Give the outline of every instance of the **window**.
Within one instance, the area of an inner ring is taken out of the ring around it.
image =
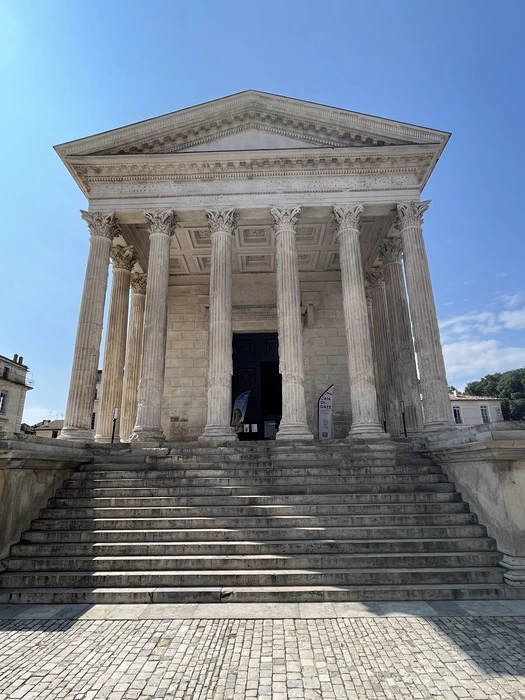
[[[53,430],[52,433],[52,438],[57,438],[58,436],[58,432],[57,430]]]
[[[0,413],[5,413],[6,411],[7,402],[8,396],[8,392],[6,391],[0,391]]]
[[[91,430],[93,430],[95,426],[96,415],[94,411],[92,414],[91,423]]]
[[[460,406],[453,406],[453,413],[454,419],[456,424],[463,424],[463,420]]]
[[[4,366],[2,376],[3,379],[8,379],[9,375],[9,368],[6,366]]]
[[[480,409],[482,421],[484,423],[489,423],[490,421],[490,417],[488,407],[489,406],[483,405],[479,407],[481,408]]]

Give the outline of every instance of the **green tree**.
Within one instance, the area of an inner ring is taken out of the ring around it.
[[[503,418],[506,420],[525,420],[525,367],[501,373],[490,374],[484,377],[480,380],[471,382],[466,385],[464,393],[473,396],[483,396],[499,398],[501,399]]]

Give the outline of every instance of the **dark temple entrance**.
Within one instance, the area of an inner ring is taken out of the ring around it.
[[[278,333],[235,333],[233,339],[233,386],[232,390],[233,400],[244,391],[251,390],[244,423],[244,431],[239,434],[239,440],[260,440],[273,438],[280,422],[282,413],[282,391],[278,357]]]

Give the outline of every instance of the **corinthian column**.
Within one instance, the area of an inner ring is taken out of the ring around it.
[[[426,430],[452,424],[450,403],[436,311],[422,231],[423,214],[428,208],[430,201],[397,204],[398,218],[396,226],[400,232],[404,250],[405,272],[420,375],[421,389],[423,396],[424,424]]]
[[[161,425],[161,413],[164,381],[168,303],[169,263],[171,236],[175,233],[176,215],[173,210],[154,210],[142,212],[150,224],[150,244],[145,311],[141,371],[138,392],[138,402],[136,424],[133,430],[132,440],[139,442],[165,440]]]
[[[352,418],[352,423],[349,436],[362,433],[382,433],[378,417],[377,403],[370,332],[368,320],[359,238],[359,227],[360,215],[363,209],[362,205],[347,207],[334,207],[334,215],[338,230],[337,238],[339,245],[345,327],[347,340],[348,364]]]
[[[232,361],[232,313],[231,280],[232,269],[231,256],[232,237],[236,224],[237,216],[234,209],[226,211],[206,211],[211,235],[211,259],[208,358],[208,392],[207,423],[200,440],[214,439],[227,440],[237,440],[237,436],[230,426],[231,421]]]
[[[397,405],[395,390],[393,384],[393,370],[392,341],[389,326],[389,319],[385,291],[384,275],[382,266],[377,266],[368,271],[366,278],[371,299],[371,309],[372,323],[370,324],[372,344],[377,365],[376,376],[376,387],[378,398],[379,416],[381,420],[384,412],[388,432],[392,434],[399,434],[399,409]]]
[[[114,414],[117,407],[120,412],[121,405],[128,313],[130,279],[131,269],[135,262],[135,258],[132,246],[124,247],[118,246],[111,249],[111,259],[113,266],[113,278],[106,337],[102,375],[99,417],[97,423],[96,442],[106,443],[111,441]],[[119,442],[119,422],[118,417],[115,426],[115,439]]]
[[[91,425],[102,330],[110,251],[113,238],[121,229],[114,213],[89,212],[81,211],[82,218],[87,222],[90,233],[90,249],[87,264],[78,324],[68,398],[63,427],[59,437],[65,439],[82,441],[93,440]]]
[[[120,419],[120,442],[129,442],[136,419],[137,413],[137,394],[141,362],[147,275],[143,273],[131,273],[131,287],[132,291],[130,317],[126,347],[126,353],[124,367],[124,375]]]
[[[385,238],[381,245],[379,255],[383,263],[387,307],[390,325],[390,342],[393,358],[393,372],[392,376],[394,381],[397,415],[400,416],[400,406],[404,403],[407,432],[415,433],[422,430],[423,424],[422,411],[409,312],[402,266],[403,249],[400,237]],[[395,434],[399,434],[402,428],[399,419],[396,425]]]
[[[299,279],[295,228],[300,211],[299,206],[288,210],[275,208],[271,209],[276,237],[277,297],[279,352],[279,370],[282,377],[282,417],[276,439],[297,440],[314,439],[307,425],[304,389],[304,369]]]

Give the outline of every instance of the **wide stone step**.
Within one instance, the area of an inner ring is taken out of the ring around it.
[[[259,603],[286,602],[391,601],[484,600],[505,599],[506,587],[497,583],[483,584],[415,584],[406,585],[332,586],[328,585],[302,586],[200,587],[147,587],[135,588],[129,587],[105,588],[81,587],[0,589],[0,603],[39,604],[93,604],[140,603]]]
[[[363,482],[347,484],[334,484],[332,479],[327,483],[310,484],[306,483],[290,484],[282,484],[278,483],[272,486],[229,486],[217,487],[210,484],[186,487],[180,486],[176,480],[168,480],[160,479],[153,482],[147,482],[138,479],[129,485],[118,480],[108,480],[89,483],[77,482],[66,482],[63,487],[76,489],[117,488],[121,487],[125,488],[138,487],[142,489],[147,488],[161,490],[163,495],[192,496],[204,493],[209,496],[218,496],[219,500],[228,495],[249,495],[300,494],[346,493],[433,492],[452,492],[456,490],[452,483],[444,481],[436,483],[430,482],[415,482],[411,481],[391,483],[369,482]]]
[[[243,506],[260,505],[320,505],[344,503],[349,505],[362,504],[447,503],[461,501],[461,495],[456,492],[402,492],[395,493],[292,494],[262,495],[240,495],[226,496],[220,501],[221,505]],[[190,497],[171,496],[157,489],[70,489],[62,489],[57,492],[57,497],[50,500],[50,505],[55,506],[71,505],[73,507],[111,506],[116,507],[130,504],[142,506],[157,506],[172,505],[193,507],[200,506],[213,507],[219,502],[215,496],[198,495]]]
[[[60,517],[60,511],[56,509],[50,513],[55,517],[43,518],[34,521],[33,525],[34,529],[96,529],[127,529],[198,528],[223,528],[239,530],[255,527],[309,527],[358,526],[371,527],[375,526],[442,525],[457,525],[477,523],[477,516],[472,513],[430,514],[368,515],[322,516],[307,516],[279,515],[268,517],[193,517],[189,518],[167,517],[100,517],[86,518],[80,516],[76,518],[67,516],[68,511],[63,511],[64,517]]]
[[[149,464],[145,470],[143,465],[139,468],[126,468],[121,465],[119,467],[103,468],[99,465],[89,465],[80,472],[74,473],[73,478],[80,479],[82,475],[88,475],[93,478],[151,478],[151,475],[162,474],[166,478],[191,477],[204,478],[214,477],[229,478],[316,476],[374,475],[373,476],[404,474],[408,475],[429,474],[438,474],[442,473],[441,467],[435,465],[365,466],[326,465],[304,466],[291,465],[281,466],[254,466],[249,463],[235,467],[216,465],[205,466],[197,468],[186,465],[175,465],[169,469],[163,465],[153,468]]]
[[[155,472],[136,473],[136,475],[120,476],[116,471],[114,475],[108,474],[99,476],[95,473],[91,475],[75,474],[67,482],[85,487],[93,485],[154,486],[166,482],[170,485],[201,487],[234,486],[261,486],[307,484],[311,485],[327,483],[322,476],[309,475],[305,474],[297,476],[235,477],[230,478],[216,477],[192,477],[186,478],[175,473]],[[361,475],[356,472],[342,476],[330,476],[330,483],[334,484],[357,484],[377,481],[379,484],[404,482],[408,481],[412,483],[438,483],[448,481],[444,474],[403,474]]]
[[[0,588],[47,587],[132,587],[187,586],[196,587],[219,586],[310,586],[383,585],[386,580],[392,585],[405,585],[469,583],[502,583],[503,570],[498,567],[485,568],[471,567],[457,568],[413,568],[325,569],[317,571],[308,568],[283,570],[279,569],[249,570],[166,571],[150,570],[146,573],[130,571],[105,572],[89,571],[72,571],[37,573],[18,573],[5,572],[0,579]]]
[[[201,571],[218,568],[222,571],[247,570],[259,570],[263,574],[268,569],[303,569],[311,571],[342,569],[395,568],[431,568],[486,567],[496,566],[501,558],[500,552],[474,552],[363,554],[318,554],[296,555],[257,554],[247,555],[238,554],[222,555],[119,556],[75,557],[36,557],[26,558],[12,557],[4,562],[8,572],[32,572],[37,573],[71,571],[115,572],[130,571]]]
[[[313,525],[300,527],[280,526],[239,529],[233,528],[174,529],[170,527],[159,529],[154,528],[120,529],[111,528],[101,529],[89,521],[86,529],[79,528],[74,530],[55,528],[49,528],[49,521],[43,521],[47,527],[43,530],[32,529],[23,534],[23,541],[32,543],[43,542],[89,542],[181,542],[204,541],[209,542],[226,541],[233,542],[249,540],[253,541],[284,540],[308,540],[322,538],[327,540],[354,539],[366,541],[370,539],[461,538],[482,537],[486,536],[486,528],[478,524],[465,525],[393,526],[330,527]]]
[[[43,510],[41,518],[104,518],[108,517],[139,518],[180,518],[207,517],[212,518],[261,516],[265,517],[286,515],[297,516],[356,515],[373,515],[382,514],[387,515],[410,514],[443,514],[468,512],[468,505],[462,502],[443,503],[373,504],[344,504],[336,503],[321,505],[304,505],[296,504],[286,505],[210,506],[206,507],[198,506],[193,507],[172,505],[163,505],[159,507],[136,505],[130,502],[128,507],[109,506],[74,508],[68,503],[68,499],[56,499],[50,508]]]
[[[204,541],[186,542],[118,542],[94,543],[76,542],[70,544],[61,542],[43,542],[36,544],[18,544],[11,547],[11,556],[16,557],[67,556],[167,556],[197,554],[202,556],[215,555],[247,555],[260,554],[291,555],[315,553],[411,553],[496,551],[495,541],[487,537],[472,538],[369,540],[291,540],[243,541],[230,542],[226,541],[208,542]]]

